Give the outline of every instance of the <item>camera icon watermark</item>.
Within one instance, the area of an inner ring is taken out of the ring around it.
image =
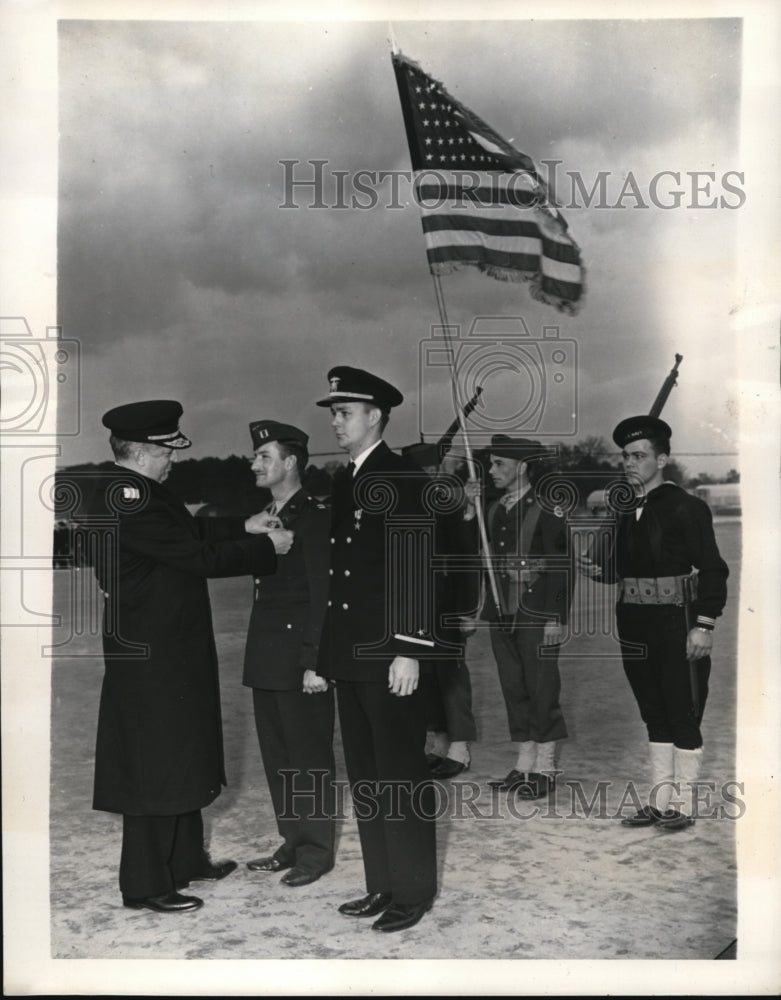
[[[421,342],[419,358],[419,410],[421,435],[440,436],[442,428],[441,406],[436,405],[430,387],[444,369],[455,374],[452,380],[453,407],[456,411],[481,388],[483,393],[469,418],[470,438],[475,446],[487,446],[493,434],[569,437],[578,432],[578,346],[575,340],[561,337],[558,326],[543,326],[537,335],[533,335],[523,317],[478,316],[464,334],[460,326],[432,326],[431,338]]]
[[[0,369],[3,381],[3,404],[0,410],[0,431],[4,435],[40,435],[49,433],[61,436],[74,436],[80,432],[80,345],[78,341],[64,338],[60,327],[47,327],[45,338],[35,337],[25,317],[0,317]],[[51,411],[56,397],[57,413]]]

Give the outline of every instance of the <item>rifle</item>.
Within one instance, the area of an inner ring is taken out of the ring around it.
[[[443,458],[449,451],[452,445],[453,440],[461,424],[459,417],[456,418],[441,437],[436,445],[440,458]],[[470,415],[477,405],[479,398],[482,393],[482,387],[478,386],[473,396],[465,405],[462,409],[462,413],[464,421]]]
[[[675,364],[664,381],[655,400],[649,412],[649,416],[658,418],[673,388],[677,383],[678,369],[679,365],[683,359],[682,355],[675,353]]]

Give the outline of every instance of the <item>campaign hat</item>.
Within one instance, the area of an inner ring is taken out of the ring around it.
[[[403,396],[399,390],[380,377],[361,369],[345,366],[337,366],[328,371],[329,389],[329,396],[317,401],[317,406],[328,407],[337,402],[363,402],[386,411],[403,403]]]
[[[307,450],[309,436],[303,431],[293,425],[267,419],[252,421],[249,426],[254,450],[267,443],[276,442],[287,444],[293,444]]]
[[[672,435],[672,431],[669,425],[659,418],[646,415],[639,415],[623,419],[616,427],[613,432],[613,440],[618,447],[623,448],[632,441],[642,439],[661,438],[669,442]]]
[[[161,446],[179,449],[190,447],[192,442],[179,429],[179,419],[184,411],[179,401],[162,399],[142,401],[124,404],[113,408],[105,413],[102,418],[103,425],[108,428],[113,436],[125,441],[156,444]]]
[[[532,460],[544,458],[549,454],[549,450],[539,442],[519,437],[515,438],[504,434],[496,434],[492,436],[490,446],[487,450],[490,454],[513,459],[517,461],[528,462]]]
[[[422,468],[439,465],[441,460],[440,451],[438,444],[421,442],[417,442],[409,445],[402,446],[401,451],[402,456],[406,457]]]

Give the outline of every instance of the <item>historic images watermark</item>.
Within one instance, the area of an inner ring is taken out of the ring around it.
[[[461,820],[618,820],[636,813],[649,801],[653,806],[660,791],[670,789],[677,795],[683,790],[680,783],[664,780],[642,795],[634,782],[619,783],[605,780],[587,785],[577,780],[567,780],[556,785],[555,792],[540,800],[525,799],[519,791],[500,793],[469,779],[448,783],[432,780],[417,784],[403,780],[377,782],[357,781],[351,789],[346,780],[332,782],[333,798],[327,797],[325,787],[328,772],[319,770],[304,773],[292,768],[279,771],[283,781],[284,809],[279,819],[330,818],[315,811],[315,802],[334,801],[333,818],[400,820],[412,809],[419,818]],[[692,784],[692,818],[705,820],[740,820],[746,813],[745,783],[730,779],[724,781],[702,780]]]
[[[521,172],[511,173],[477,169],[455,165],[452,170],[431,169],[415,172],[410,170],[338,169],[326,159],[289,159],[278,160],[282,173],[282,209],[372,210],[378,207],[401,211],[411,203],[427,209],[449,207],[455,211],[478,204],[485,208],[509,203],[520,209],[549,205],[568,210],[587,209],[640,210],[738,210],[746,203],[745,172],[733,169],[720,172],[699,170],[664,169],[648,177],[640,176],[631,169],[620,171],[600,170],[589,177],[580,171],[559,171],[562,160],[541,160],[543,184],[530,183],[530,175]],[[500,176],[503,199],[496,198],[494,189]],[[431,188],[449,193],[432,201]]]
[[[30,584],[37,574],[51,570],[51,544],[48,538],[42,543],[42,533],[57,516],[57,491],[54,478],[49,472],[51,459],[60,454],[57,438],[78,435],[81,426],[80,345],[77,340],[63,337],[61,327],[48,326],[41,337],[34,333],[24,316],[0,316],[0,367],[3,383],[3,398],[0,413],[0,448],[6,473],[4,482],[18,491],[13,504],[9,495],[5,497],[8,515],[4,522],[3,554],[0,566],[4,582],[2,617],[2,628],[36,628],[57,622],[48,609],[35,604],[36,591]]]

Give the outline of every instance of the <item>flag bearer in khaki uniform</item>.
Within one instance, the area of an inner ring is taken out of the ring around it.
[[[497,609],[489,586],[486,599],[486,615],[492,623],[491,641],[505,701],[511,738],[517,749],[516,763],[505,778],[490,783],[492,787],[530,799],[544,798],[555,786],[556,744],[568,736],[560,701],[560,681],[557,650],[565,631],[572,590],[572,574],[567,566],[567,539],[565,515],[558,507],[554,512],[541,508],[533,484],[535,463],[548,454],[539,442],[497,434],[491,439],[489,475],[504,495],[488,509],[487,525],[502,609]],[[466,483],[467,493],[479,493],[479,486]]]

